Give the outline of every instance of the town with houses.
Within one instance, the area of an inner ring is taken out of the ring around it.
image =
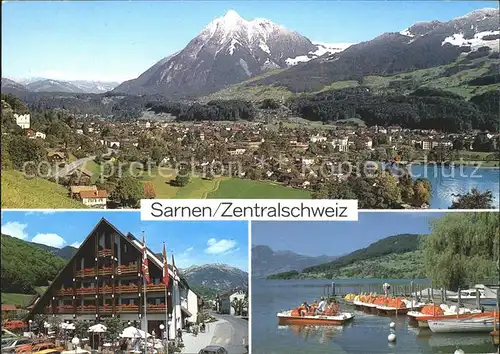
[[[478,131],[450,134],[434,130],[404,129],[399,126],[367,126],[355,124],[318,124],[298,125],[286,120],[273,123],[267,121],[251,122],[247,121],[225,122],[177,122],[173,120],[137,120],[133,122],[121,122],[107,121],[101,116],[75,115],[75,122],[72,128],[73,134],[87,137],[100,151],[100,163],[134,162],[150,167],[189,168],[179,166],[179,162],[188,162],[190,171],[206,177],[208,168],[215,175],[280,183],[295,189],[314,190],[314,184],[321,180],[321,168],[330,172],[329,176],[340,182],[349,176],[342,171],[341,163],[373,161],[379,162],[390,161],[404,164],[429,162],[469,164],[476,165],[484,160],[484,152],[496,151],[500,134]],[[70,160],[71,150],[78,150],[79,146],[65,147],[59,143],[59,147],[47,148],[47,160],[59,169],[59,179],[65,178],[77,184],[67,184],[69,196],[91,208],[108,208],[111,191],[98,187],[105,185],[102,164],[92,171],[86,168],[86,162],[91,161],[95,164],[96,156],[83,156],[79,159]],[[30,128],[30,114],[14,114],[16,124],[24,130],[30,139],[46,139],[47,134]],[[470,153],[458,162],[458,151]]]

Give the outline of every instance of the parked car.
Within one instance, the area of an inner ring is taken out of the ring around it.
[[[31,343],[31,339],[22,337],[20,338],[16,338],[12,339],[6,343],[4,344],[3,340],[2,339],[2,344],[1,353],[5,354],[8,353],[14,353],[16,349],[20,346],[24,345],[29,344]]]
[[[200,350],[198,354],[228,354],[228,352],[224,347],[216,345],[210,345]]]

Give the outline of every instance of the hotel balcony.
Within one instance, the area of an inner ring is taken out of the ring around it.
[[[139,312],[139,305],[135,304],[121,304],[123,305],[115,304],[115,312],[126,313],[135,313]],[[76,313],[84,314],[85,313],[91,313],[93,314],[97,312],[97,307],[94,305],[87,305],[83,306],[76,306]],[[55,313],[62,314],[70,314],[75,313],[75,309],[73,305],[63,305],[55,308]],[[150,313],[161,313],[165,312],[165,304],[159,304],[155,305],[151,304],[147,304],[147,311]],[[99,313],[113,313],[113,306],[109,304],[99,307]],[[48,306],[49,307],[45,307],[45,313],[52,313],[52,307]]]
[[[94,277],[97,275],[111,275],[113,271],[112,267],[104,267],[99,269],[96,275],[96,268],[87,268],[80,270],[76,271],[75,276],[79,278],[90,277]],[[130,264],[128,265],[121,265],[116,268],[116,274],[119,275],[129,274],[133,274],[137,273],[137,264]]]
[[[98,253],[98,257],[107,257],[112,255],[112,253],[111,249],[102,249],[104,250],[99,250]]]

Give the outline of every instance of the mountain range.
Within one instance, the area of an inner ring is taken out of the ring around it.
[[[245,20],[234,11],[230,10],[222,17],[216,19],[210,23],[180,51],[160,61],[137,78],[123,83],[113,90],[114,92],[132,94],[161,94],[180,97],[197,95],[209,93],[256,76],[270,70],[286,68],[294,64],[337,52],[344,49],[348,44],[335,45],[315,44],[309,39],[294,31],[285,28],[266,19]]]
[[[481,50],[499,51],[498,9],[481,9],[447,22],[435,21],[415,24],[397,33],[385,33],[372,40],[352,45],[329,45],[328,50],[296,32],[287,29],[270,21],[258,19],[250,21],[244,20],[234,10],[213,21],[182,50],[160,61],[136,79],[125,82],[115,88],[113,92],[133,94],[160,94],[183,97],[203,95],[261,75],[274,69],[285,69],[251,82],[249,85],[264,85],[283,86],[294,92],[309,92],[318,91],[335,81],[360,80],[369,75],[388,75],[448,64],[458,59],[461,55]]]
[[[13,93],[17,93],[14,91],[23,92],[31,92],[76,93],[92,93],[96,94],[103,93],[110,91],[120,84],[117,82],[110,82],[92,81],[80,80],[66,81],[43,78],[22,79],[17,81],[3,77],[1,80],[2,91],[7,91]]]
[[[181,269],[181,274],[191,283],[206,288],[215,289],[213,290],[222,291],[237,288],[246,288],[248,285],[248,273],[237,268],[224,264],[204,264],[206,265],[192,266],[187,268]]]
[[[292,30],[264,19],[245,20],[234,11],[229,11],[223,16],[212,21],[181,50],[160,60],[137,78],[120,84],[89,82],[42,80],[18,82],[2,78],[2,92],[18,94],[28,105],[48,109],[63,107],[77,112],[124,118],[139,118],[151,101],[176,100],[206,102],[214,100],[241,99],[247,101],[261,102],[265,98],[280,100],[296,97],[302,93],[327,94],[334,90],[347,90],[339,93],[346,106],[355,106],[358,113],[368,112],[363,118],[374,116],[375,107],[390,107],[379,102],[392,102],[396,113],[381,113],[376,116],[394,116],[390,123],[406,125],[397,113],[408,104],[386,98],[387,94],[407,96],[421,87],[448,91],[458,95],[456,106],[445,108],[454,114],[470,117],[478,114],[473,103],[485,99],[481,95],[498,91],[500,56],[499,10],[485,8],[445,22],[436,21],[416,23],[398,32],[382,34],[371,40],[355,44],[346,43],[332,44],[317,43]],[[315,111],[313,102],[297,114],[303,118],[320,120],[303,112]],[[358,91],[374,96],[375,103],[362,99]],[[328,103],[329,97],[313,97],[312,101],[323,101]],[[100,95],[83,95],[82,92],[102,92],[112,90]],[[491,129],[489,125],[474,125],[478,129]],[[355,95],[347,91],[353,87],[360,88]],[[347,109],[342,108],[338,116],[348,115]],[[367,124],[381,124],[379,118]],[[423,121],[424,115],[419,113],[419,121]],[[326,118],[331,119],[333,110]],[[412,107],[408,114],[416,110]]]
[[[426,235],[408,234],[400,234],[383,238],[365,247],[327,262],[306,267],[302,269],[299,268],[270,275],[268,279],[285,279],[308,278],[334,279],[349,278],[405,278],[424,277],[422,248]]]
[[[305,268],[332,261],[338,257],[325,255],[314,257],[301,255],[290,251],[274,251],[269,246],[261,245],[256,245],[252,247],[252,277],[260,278],[264,278],[272,274],[296,270],[301,270]]]

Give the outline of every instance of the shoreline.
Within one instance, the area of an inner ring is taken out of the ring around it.
[[[425,165],[440,167],[457,168],[461,167],[465,167],[483,169],[487,169],[500,170],[500,166],[476,166],[472,163],[470,164],[446,163],[429,161],[425,162],[420,162],[416,161],[416,162],[409,163],[404,166],[427,166]]]

